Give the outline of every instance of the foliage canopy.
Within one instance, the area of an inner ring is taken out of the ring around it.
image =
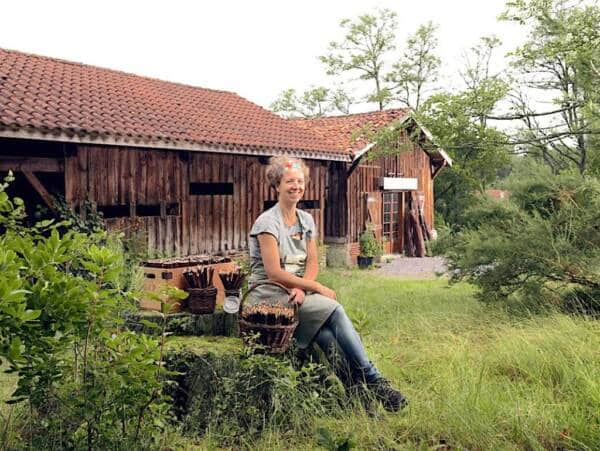
[[[468,212],[469,221],[466,229],[452,237],[453,243],[448,253],[454,280],[468,280],[481,288],[480,298],[487,302],[515,302],[534,310],[553,306],[564,310],[595,314],[600,313],[600,181],[594,178],[568,174],[563,176],[546,178],[533,176],[513,182],[510,201],[497,201],[483,196]]]

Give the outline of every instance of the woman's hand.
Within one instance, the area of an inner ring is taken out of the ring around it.
[[[336,300],[336,295],[335,291],[319,283],[316,292],[326,297]]]
[[[305,293],[302,289],[296,288],[292,288],[291,291],[289,298],[289,303],[298,305],[298,306],[302,305],[305,299]]]

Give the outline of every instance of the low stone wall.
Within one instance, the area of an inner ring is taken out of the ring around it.
[[[224,444],[238,446],[238,441],[242,436],[259,434],[266,426],[288,430],[308,416],[320,413],[326,416],[340,413],[347,400],[343,386],[339,380],[333,376],[328,368],[298,358],[294,350],[276,356],[253,353],[243,345],[241,339],[228,337],[202,337],[181,336],[167,338],[165,346],[166,367],[172,372],[175,383],[168,386],[175,405],[173,410],[185,434],[191,436],[203,436],[208,430]]]
[[[183,433],[189,436],[201,437],[209,431],[224,446],[239,447],[241,437],[260,435],[264,428],[288,430],[302,423],[303,419],[316,413],[328,416],[339,414],[349,402],[342,384],[325,362],[318,349],[300,353],[293,345],[285,354],[264,355],[246,346],[239,337],[238,316],[217,310],[213,315],[196,315],[185,312],[165,315],[152,311],[141,311],[130,314],[126,319],[127,326],[135,331],[156,335],[161,333],[163,323],[168,334],[165,341],[163,358],[171,381],[166,386],[166,392],[173,400],[171,409]]]
[[[213,314],[199,315],[183,312],[166,315],[166,331],[173,335],[182,336],[215,336],[236,337],[239,335],[238,314],[228,314],[220,310],[216,310]],[[159,312],[151,311],[140,311],[130,314],[126,319],[126,324],[129,329],[153,335],[160,333],[159,329],[143,324],[146,320],[159,326],[162,324],[163,318]]]

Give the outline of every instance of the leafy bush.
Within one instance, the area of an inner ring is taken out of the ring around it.
[[[359,237],[360,255],[366,257],[371,257],[371,258],[379,256],[383,253],[383,243],[375,237],[375,234],[372,225],[367,224],[366,230],[362,232]]]
[[[565,310],[586,313],[600,312],[600,180],[593,178],[586,178],[576,175],[563,175],[554,177],[523,179],[514,185],[510,200],[498,201],[482,198],[476,206],[468,211],[468,229],[455,235],[453,245],[447,252],[454,280],[464,279],[472,282],[481,288],[480,298],[488,302],[515,300],[530,308],[537,309],[554,305]]]
[[[23,433],[23,439],[34,448],[120,448],[134,443],[149,446],[161,431],[160,424],[165,417],[168,405],[162,392],[165,371],[161,365],[160,340],[122,330],[122,311],[133,306],[132,295],[122,289],[121,280],[125,261],[117,240],[102,231],[83,233],[71,228],[68,222],[41,221],[31,227],[25,227],[23,203],[18,199],[10,199],[5,191],[9,180],[0,186],[0,226],[3,232],[0,238],[0,359],[9,363],[9,371],[18,375],[18,385],[11,402],[28,401],[30,406],[29,423]]]
[[[454,233],[453,227],[448,224],[440,214],[434,213],[435,234],[436,232],[435,238],[425,242],[428,256],[443,256],[446,252],[448,248],[452,246]]]

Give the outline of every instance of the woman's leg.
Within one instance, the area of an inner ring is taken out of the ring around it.
[[[366,382],[375,397],[381,401],[387,410],[396,411],[404,407],[408,402],[401,393],[391,386],[388,380],[382,377],[376,368],[368,358],[359,336],[342,306],[338,306],[321,329],[315,338],[320,347],[327,353],[337,349],[342,353],[351,370],[351,381],[344,382]]]
[[[328,326],[323,326],[319,331],[315,338],[315,341],[324,353],[334,372],[346,387],[354,384],[353,377],[353,373],[348,363],[348,359],[344,352],[340,347],[332,330]]]
[[[327,332],[324,332],[324,338],[335,341],[335,346],[341,350],[349,365],[355,380],[369,383],[373,382],[381,377],[378,371],[371,361],[369,360],[361,340],[352,323],[345,312],[344,308],[340,305],[334,311],[326,322],[323,327]],[[318,340],[321,332],[317,336],[317,343],[323,348]]]

